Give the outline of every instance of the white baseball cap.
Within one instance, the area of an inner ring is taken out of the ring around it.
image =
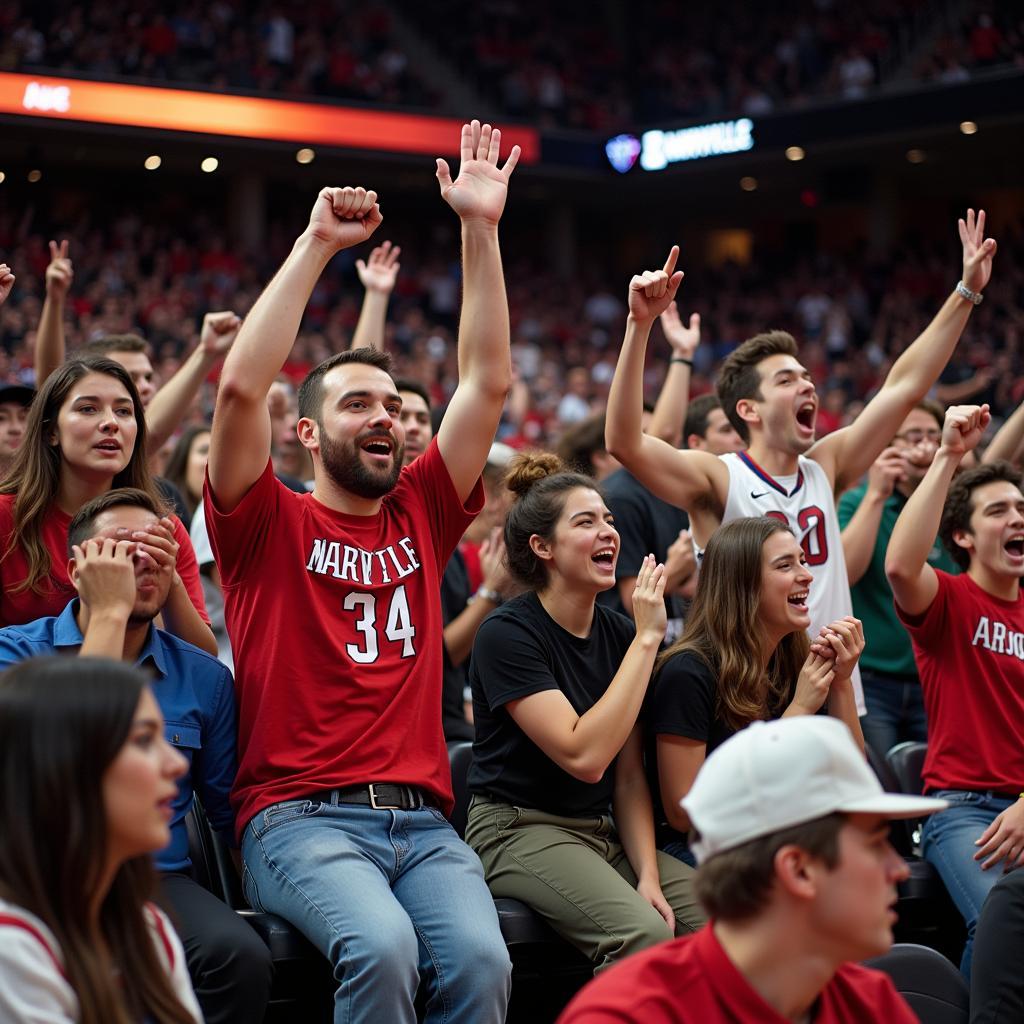
[[[948,807],[946,800],[884,792],[844,722],[828,716],[815,715],[752,723],[715,749],[702,766],[690,791],[680,802],[701,839],[691,844],[698,862],[763,836],[837,812],[878,814],[895,819],[922,816]]]

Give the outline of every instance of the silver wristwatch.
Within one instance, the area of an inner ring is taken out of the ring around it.
[[[966,286],[962,280],[956,284],[955,290],[959,295],[973,303],[976,306],[982,302],[983,298],[982,293],[973,291]]]

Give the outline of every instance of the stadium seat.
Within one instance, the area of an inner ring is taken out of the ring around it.
[[[300,1019],[311,1024],[330,1021],[334,985],[329,965],[326,960],[297,929],[277,915],[255,911],[245,903],[237,870],[226,843],[209,825],[200,802],[196,797],[186,819],[194,880],[238,912],[261,937],[269,949],[274,966],[274,977],[266,1021],[285,1023]]]
[[[509,1020],[537,1020],[549,1015],[553,1018],[579,987],[592,977],[593,965],[584,955],[560,938],[535,912],[518,900],[497,897],[495,904],[502,933],[513,964],[513,994],[509,1014]],[[455,805],[450,820],[460,836],[464,836],[469,802],[468,776],[472,761],[472,743],[464,742],[448,745]]]
[[[866,965],[885,972],[890,976],[896,987],[923,1024],[967,1024],[969,1017],[969,989],[961,973],[948,959],[933,949],[921,945],[898,943],[886,954],[868,961]]]
[[[886,760],[896,778],[900,791],[913,794],[921,794],[923,790],[922,771],[927,748],[927,743],[909,741],[898,744],[887,753]]]

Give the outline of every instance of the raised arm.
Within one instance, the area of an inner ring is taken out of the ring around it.
[[[637,720],[659,647],[664,637],[666,618],[664,602],[664,566],[655,566],[653,557],[645,559],[638,575],[633,605],[637,628],[636,633],[614,677],[599,700],[580,716],[560,690],[545,690],[508,703],[509,714],[528,737],[563,770],[584,782],[598,782],[626,742]]]
[[[51,239],[49,243],[51,260],[45,271],[45,296],[37,332],[34,362],[36,385],[41,386],[48,376],[65,361],[66,351],[64,321],[66,297],[73,279],[73,266],[68,254],[68,240],[64,239],[59,244]]]
[[[877,458],[869,470],[867,487],[857,508],[847,520],[844,514],[845,501],[841,500],[839,510],[842,545],[850,586],[856,584],[868,569],[874,551],[885,503],[893,492],[895,485],[905,476],[905,461],[897,448],[889,447]]]
[[[956,469],[966,453],[977,446],[990,420],[987,406],[954,406],[947,410],[940,445],[924,478],[904,507],[894,527],[887,551],[885,569],[897,603],[909,615],[918,615],[926,611],[935,597],[938,587],[935,571],[926,561],[938,531],[947,494]]]
[[[982,457],[981,462],[986,463],[1002,460],[1007,460],[1015,465],[1019,465],[1024,454],[1024,402],[1022,402],[1006,420],[995,435]]]
[[[663,269],[634,276],[629,287],[629,310],[624,340],[609,393],[605,438],[607,451],[616,458],[646,487],[660,498],[692,512],[712,499],[723,505],[728,486],[728,471],[717,457],[701,451],[679,451],[670,444],[642,432],[643,372],[646,347],[653,322],[673,301],[684,274],[675,269],[679,253],[678,245],[673,247]]]
[[[250,311],[224,364],[215,411],[208,468],[209,482],[223,512],[232,511],[266,467],[270,455],[271,431],[266,395],[293,347],[307,301],[322,271],[337,252],[366,240],[383,220],[373,192],[360,188],[323,188],[315,202],[307,228],[296,241],[288,257]]]
[[[437,433],[437,445],[461,500],[469,497],[482,471],[500,421],[502,408],[511,385],[510,324],[498,237],[498,224],[505,206],[509,179],[519,159],[520,149],[514,145],[503,168],[498,167],[501,132],[475,120],[462,128],[459,176],[453,181],[446,161],[438,158],[436,174],[443,198],[461,218],[462,231],[463,294],[458,339],[459,382]]]
[[[357,260],[355,265],[360,280],[365,290],[363,303],[350,348],[366,347],[380,350],[384,349],[385,330],[388,302],[395,285],[400,265],[398,261],[401,249],[388,240],[373,249],[367,261]]]
[[[882,388],[850,426],[827,436],[812,448],[810,455],[820,463],[833,480],[836,491],[841,492],[856,483],[895,434],[904,418],[936,382],[956,346],[973,308],[973,303],[954,290],[930,324],[895,362]],[[968,210],[966,219],[958,222],[963,249],[962,283],[971,291],[980,293],[988,283],[997,246],[994,239],[984,238],[985,212]]]
[[[209,313],[204,316],[198,345],[171,378],[152,398],[146,410],[146,419],[151,451],[155,452],[173,435],[191,407],[200,388],[217,362],[228,352],[239,331],[241,319],[231,311]]]
[[[700,315],[696,313],[691,314],[688,327],[682,322],[676,302],[672,301],[660,316],[661,327],[672,349],[668,370],[655,406],[648,433],[677,448],[682,445],[682,435],[688,407],[694,354],[700,343]]]

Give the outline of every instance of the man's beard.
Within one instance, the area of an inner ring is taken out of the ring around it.
[[[361,444],[372,437],[386,437],[392,444],[394,440],[391,435],[381,432],[369,432],[352,441],[337,441],[331,437],[321,423],[320,428],[320,457],[325,472],[338,487],[363,498],[372,499],[381,498],[392,490],[396,484],[403,464],[404,446],[393,448],[391,467],[386,473],[375,471],[365,466],[361,460]]]

